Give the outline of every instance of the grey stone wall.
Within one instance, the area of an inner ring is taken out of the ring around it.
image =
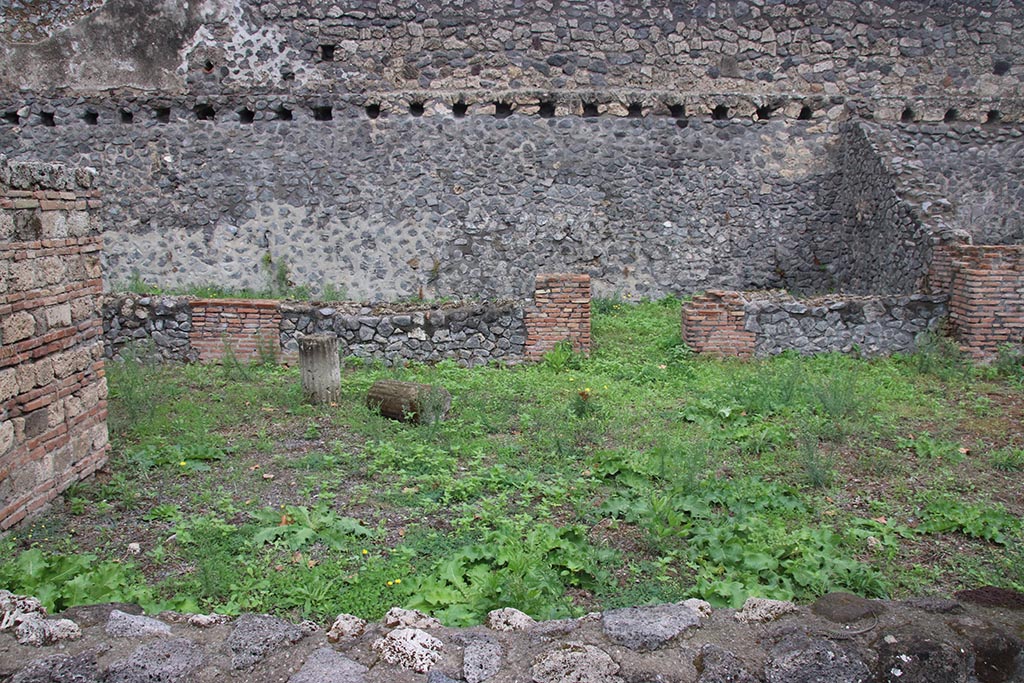
[[[849,353],[856,351],[865,356],[886,355],[899,352],[913,352],[921,333],[937,330],[948,313],[948,298],[944,295],[878,296],[853,297],[849,296],[833,296],[801,300],[782,293],[760,294],[750,293],[744,308],[746,317],[745,330],[755,333],[755,356],[768,356],[792,349],[804,355],[831,352]]]
[[[860,121],[846,124],[830,147],[831,171],[823,180],[813,201],[817,216],[806,224],[811,229],[797,240],[802,252],[797,264],[810,264],[811,268],[797,270],[784,279],[786,288],[800,292],[841,291],[860,294],[872,293],[907,294],[917,291],[930,259],[931,240],[929,227],[922,222],[920,211],[903,199],[895,172],[892,168],[894,149],[880,150],[877,140],[888,133],[877,128],[869,129]]]
[[[1020,127],[919,124],[898,126],[869,123],[863,125],[893,175],[901,200],[917,213],[933,232],[957,231],[970,238],[974,244],[1004,245],[1024,243],[1024,132]]]
[[[491,361],[517,363],[523,361],[526,336],[523,302],[487,302],[428,307],[398,304],[374,306],[348,302],[316,304],[282,301],[280,305],[282,315],[279,335],[282,351],[294,358],[298,352],[297,337],[317,333],[333,333],[339,338],[339,351],[342,355],[369,360],[378,360],[390,366],[411,361],[433,363],[447,358],[467,367],[484,365]],[[189,297],[121,295],[107,296],[102,306],[106,357],[118,359],[126,357],[125,346],[129,345],[134,356],[154,355],[161,360],[192,362],[199,360],[199,353],[190,343],[192,324]]]
[[[708,288],[906,293],[915,292],[929,256],[930,235],[970,223],[981,239],[1003,243],[1020,239],[1020,123],[1024,114],[1024,48],[1012,36],[1024,30],[1024,12],[1017,2],[759,1],[494,3],[484,0],[406,2],[200,1],[186,4],[124,0],[36,3],[36,23],[20,0],[4,0],[17,9],[0,31],[0,152],[21,159],[56,160],[102,168],[108,282],[119,284],[135,273],[163,287],[214,283],[263,288],[272,270],[286,263],[291,279],[320,293],[330,283],[357,299],[384,300],[405,297],[524,297],[536,271],[588,272],[598,296],[684,294]],[[16,37],[12,22],[40,28]],[[850,128],[849,119],[879,122]]]
[[[21,44],[43,40],[51,36],[56,32],[80,19],[96,8],[102,5],[104,0],[0,0],[0,35],[9,42]]]
[[[922,290],[922,281],[928,271],[933,244],[951,240],[987,244],[1016,244],[1024,239],[1024,134],[1019,127],[965,125],[954,121],[938,124],[884,123],[858,120],[844,124],[834,143],[829,145],[831,171],[823,177],[813,204],[819,214],[795,230],[810,229],[796,236],[797,247],[803,250],[795,260],[799,264],[810,264],[814,267],[787,273],[782,283],[792,291],[906,294]]]
[[[198,352],[192,348],[189,339],[191,328],[191,312],[187,298],[164,296],[142,296],[131,294],[122,294],[106,297],[102,304],[103,327],[106,358],[124,360],[122,352],[127,344],[131,349],[129,353],[136,357],[154,355],[161,360],[191,362],[198,360]]]
[[[813,234],[815,187],[827,171],[826,134],[815,122],[692,121],[684,128],[670,117],[509,117],[393,117],[371,121],[358,109],[332,121],[201,122],[50,126],[0,129],[0,145],[14,146],[17,155],[73,159],[76,163],[101,167],[107,201],[106,276],[113,285],[127,281],[133,272],[161,286],[213,283],[261,288],[268,282],[265,259],[288,264],[292,280],[318,290],[327,282],[343,288],[356,299],[395,299],[423,294],[427,297],[523,297],[531,294],[535,272],[590,272],[597,296],[618,292],[641,296],[686,293],[710,286],[745,289],[779,286],[779,273],[816,269],[793,258],[800,233]]]
[[[439,308],[389,312],[366,306],[346,312],[330,305],[320,306],[289,303],[282,305],[281,343],[286,352],[298,353],[297,336],[318,333],[333,333],[339,338],[339,354],[358,358],[379,360],[390,366],[410,361],[432,363],[451,358],[461,365],[472,367],[486,364],[490,361],[519,362],[523,359],[526,336],[523,303],[509,303],[463,305],[451,308]]]
[[[995,0],[911,1],[695,0],[689,3],[570,0],[510,3],[475,0],[405,2],[290,0],[201,0],[190,3],[154,3],[141,0],[108,0],[87,19],[32,45],[14,45],[17,30],[39,40],[50,31],[26,31],[22,26],[61,24],[94,3],[51,0],[39,4],[35,23],[16,12],[0,28],[0,82],[39,91],[69,89],[82,94],[124,85],[169,91],[251,92],[254,88],[357,93],[539,89],[565,91],[617,88],[679,92],[853,95],[870,107],[903,109],[885,98],[908,99],[922,109],[927,98],[959,99],[966,115],[968,99],[1021,96],[1024,51],[1014,35],[1024,29],[1019,3]],[[117,53],[119,60],[101,59]]]

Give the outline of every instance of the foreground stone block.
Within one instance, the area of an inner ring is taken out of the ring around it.
[[[324,647],[314,651],[307,659],[298,673],[289,678],[288,683],[334,683],[342,681],[346,683],[363,683],[367,667],[346,657],[329,647]]]
[[[413,628],[397,628],[373,643],[373,649],[377,651],[384,661],[420,673],[426,673],[439,658],[444,646],[440,640],[419,629]]]
[[[532,679],[535,683],[620,683],[622,679],[616,675],[620,666],[604,651],[596,647],[581,643],[566,643],[559,647],[548,651],[538,657],[531,669]]]
[[[870,680],[870,671],[858,653],[851,648],[823,638],[813,638],[800,634],[785,638],[773,648],[765,667],[765,676],[768,683],[865,683]]]
[[[701,618],[700,613],[683,605],[668,604],[646,607],[634,607],[612,610],[604,613],[602,620],[605,635],[614,642],[634,650],[648,651],[657,649],[689,630],[700,626]]]
[[[272,651],[297,642],[305,636],[305,632],[299,627],[272,616],[265,615],[243,614],[236,622],[235,627],[226,642],[231,653],[231,665],[233,669],[246,669],[253,666]]]

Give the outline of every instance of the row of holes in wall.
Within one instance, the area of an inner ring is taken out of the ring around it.
[[[209,104],[195,106],[193,113],[197,120],[210,121],[217,119],[217,111]],[[333,109],[329,106],[318,106],[311,109],[315,121],[329,121],[333,119]],[[555,115],[555,103],[551,101],[539,101],[538,116],[549,119]],[[152,110],[153,119],[160,123],[171,123],[171,108],[160,107]],[[494,101],[495,118],[508,118],[513,112],[511,104]],[[727,105],[718,105],[710,112],[713,120],[730,120],[731,113]],[[273,110],[273,120],[290,121],[294,119],[293,110],[283,106]],[[256,113],[247,107],[236,111],[239,122],[243,124],[254,123]],[[38,124],[53,127],[57,125],[55,113],[44,111],[38,113]],[[683,105],[671,105],[669,114],[684,126],[687,116]],[[97,112],[88,109],[79,118],[88,125],[98,125],[100,117]],[[757,109],[755,115],[758,120],[768,120],[777,112],[775,108],[764,106]],[[465,117],[469,105],[458,101],[450,107],[454,117],[459,118]],[[24,122],[18,113],[9,111],[2,114],[2,120],[8,124],[19,125]],[[599,112],[597,103],[583,103],[583,117],[598,117]],[[121,123],[130,124],[135,121],[136,113],[127,109],[120,109],[118,115]],[[370,104],[365,107],[365,114],[372,119],[378,118],[383,113],[379,104]],[[409,114],[415,117],[423,116],[425,108],[423,102],[414,102],[409,105]],[[643,116],[642,104],[634,103],[628,106],[628,118],[639,118]],[[900,120],[904,123],[914,122],[917,118],[915,113],[909,106],[901,114]],[[814,112],[811,107],[804,105],[797,116],[798,120],[811,120]],[[988,110],[985,123],[997,123],[1002,119],[999,110]],[[943,120],[949,123],[959,120],[959,112],[955,109],[947,109]]]

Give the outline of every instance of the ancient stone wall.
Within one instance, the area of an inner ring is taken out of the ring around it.
[[[830,150],[831,171],[822,182],[813,203],[820,211],[818,218],[809,225],[810,231],[796,241],[805,252],[796,263],[810,263],[812,267],[785,277],[785,286],[793,291],[810,292],[841,291],[860,294],[874,293],[907,294],[919,290],[919,282],[927,270],[930,242],[929,232],[914,209],[903,200],[898,190],[894,173],[890,168],[891,158],[881,154],[876,139],[891,134],[883,127],[869,128],[860,122],[845,125]]]
[[[0,591],[4,633],[0,634],[0,676],[15,683],[34,681],[130,681],[233,680],[239,683],[310,682],[381,683],[424,681],[431,683],[531,681],[535,683],[624,683],[636,681],[675,683],[795,683],[804,681],[934,683],[1012,683],[1024,676],[1022,595],[1014,591],[990,587],[960,592],[961,599],[915,598],[902,601],[869,600],[844,593],[826,594],[809,606],[750,597],[740,610],[714,609],[702,600],[614,609],[573,619],[539,622],[512,608],[490,611],[485,625],[460,629],[443,627],[434,617],[394,607],[377,623],[342,614],[328,627],[308,621],[297,625],[269,615],[243,614],[234,620],[220,615],[144,614],[134,606],[121,604],[72,607],[56,618],[47,618],[36,600]]]
[[[791,349],[805,355],[831,352],[858,353],[864,356],[886,355],[898,352],[912,352],[923,333],[938,330],[949,311],[947,295],[863,296],[827,296],[810,299],[798,299],[784,292],[744,292],[710,291],[684,303],[682,311],[683,340],[695,351],[722,356],[750,357],[774,355]]]
[[[195,2],[183,7],[126,0],[70,6],[55,0],[40,6],[38,21],[25,23],[23,7],[0,30],[0,81],[11,85],[0,97],[0,150],[21,158],[61,160],[104,167],[109,282],[125,282],[135,273],[159,285],[222,283],[261,288],[282,263],[296,284],[345,288],[353,298],[529,296],[536,271],[589,272],[596,293],[654,296],[712,288],[909,293],[924,269],[937,199],[893,205],[892,191],[940,189],[955,210],[951,220],[986,224],[985,241],[1013,242],[1019,232],[1020,130],[1024,61],[1012,31],[1024,29],[1024,14],[1014,2],[796,2],[588,3],[394,2]],[[838,131],[845,120],[871,118],[877,124]]]
[[[1024,165],[1024,131],[1018,126],[972,126],[956,123],[950,125],[921,123],[902,125],[863,123],[863,128],[892,178],[894,186],[903,204],[919,218],[930,232],[940,237],[948,238],[955,234],[976,244],[1009,245],[1024,242],[1024,185],[1020,172]]]
[[[459,94],[489,90],[585,91],[634,88],[640,105],[657,106],[646,93],[757,93],[771,106],[771,95],[850,96],[882,110],[894,107],[898,117],[909,102],[916,116],[942,118],[945,109],[930,100],[960,101],[959,111],[969,119],[988,100],[1020,98],[1024,48],[1012,36],[1024,28],[1018,3],[1005,1],[901,2],[695,0],[689,3],[567,0],[536,3],[500,3],[487,0],[396,2],[302,0],[195,2],[186,7],[129,0],[108,0],[84,20],[59,33],[51,29],[82,13],[81,3],[36,3],[36,21],[24,21],[24,11],[16,12],[0,27],[4,62],[0,81],[40,92],[70,90],[83,94],[118,86],[173,91],[209,92],[271,90],[362,93],[371,100],[380,93],[399,92],[410,102],[424,92]],[[101,57],[116,52],[121,59],[105,63]],[[52,33],[52,39],[22,44]],[[115,34],[118,24],[134,30]]]
[[[597,294],[627,293],[642,297],[692,291],[710,284],[738,289],[780,285],[779,272],[817,271],[814,263],[798,261],[794,234],[816,232],[809,203],[820,177],[826,172],[825,135],[813,122],[693,122],[681,129],[673,118],[567,117],[394,117],[370,121],[360,110],[330,121],[204,122],[47,126],[2,129],[22,154],[103,165],[108,200],[107,279],[115,286],[138,272],[145,280],[166,286],[217,283],[265,289],[272,274],[266,263],[285,264],[292,281],[319,289],[331,283],[355,299],[394,299],[419,295],[498,298],[530,296],[537,271],[590,272]]]
[[[102,323],[98,313],[101,284],[100,261],[101,239],[92,212],[100,207],[99,195],[92,188],[92,174],[52,165],[9,163],[0,155],[0,530],[7,529],[51,500],[73,482],[88,475],[105,462],[107,449],[106,392],[103,364]]]
[[[104,297],[101,310],[104,330],[105,356],[117,360],[126,360],[121,352],[127,344],[130,348],[129,355],[147,354],[154,351],[161,360],[184,362],[199,361],[199,351],[192,347],[190,340],[192,327],[191,309],[188,297],[152,296],[138,296],[124,294]]]
[[[496,302],[459,304],[428,308],[409,305],[383,308],[342,306],[342,311],[332,305],[325,307],[289,304],[282,307],[284,318],[281,331],[281,343],[287,353],[296,354],[298,348],[296,339],[299,334],[333,333],[339,338],[339,353],[357,358],[379,360],[388,365],[401,364],[410,361],[433,363],[447,358],[469,367],[484,365],[491,361],[516,362],[523,360],[527,333],[525,318],[530,307],[527,302]],[[571,337],[568,332],[560,338]]]
[[[446,359],[471,367],[494,361],[512,363],[538,359],[560,341],[568,340],[575,350],[586,353],[590,350],[590,280],[588,275],[548,274],[536,276],[536,290],[532,300],[450,303],[431,306],[412,302],[376,305],[342,302],[314,304],[289,301],[239,299],[235,300],[123,294],[107,297],[102,306],[107,357],[124,359],[126,344],[134,355],[155,352],[161,359],[187,362],[223,360],[227,354],[242,361],[270,359],[297,362],[299,336],[330,332],[338,337],[340,354],[393,365],[413,361],[431,363]]]
[[[830,352],[854,353],[868,357],[915,350],[917,342],[923,333],[937,331],[948,312],[948,296],[915,294],[904,296],[827,296],[809,300],[801,300],[787,296],[774,296],[761,299],[753,298],[744,306],[745,328],[755,334],[755,356],[774,355],[786,350],[794,350],[805,355]]]

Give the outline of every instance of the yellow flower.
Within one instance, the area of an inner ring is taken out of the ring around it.
[[[389,580],[386,585],[390,587],[394,585],[394,582]]]
[[[401,584],[401,579],[397,579],[397,577],[394,581],[395,584]]]
[[[362,551],[362,555],[364,555],[364,556],[369,554],[367,549],[363,549]]]
[[[184,460],[183,460],[179,462],[179,464],[180,466],[185,467],[187,464],[188,463]]]

